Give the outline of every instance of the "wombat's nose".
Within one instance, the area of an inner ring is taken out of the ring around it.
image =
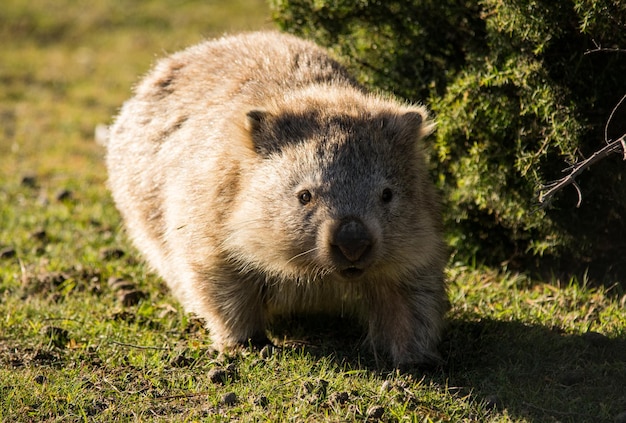
[[[334,251],[352,263],[357,262],[367,254],[371,248],[372,242],[372,237],[370,233],[363,223],[357,219],[353,218],[343,222],[335,231],[331,244]]]

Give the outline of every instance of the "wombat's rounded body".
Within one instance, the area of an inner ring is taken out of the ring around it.
[[[436,195],[428,177],[419,139],[431,130],[425,109],[366,92],[348,76],[345,70],[319,47],[291,36],[261,32],[208,41],[161,60],[135,89],[135,96],[125,104],[109,135],[107,162],[112,193],[134,243],[163,278],[186,309],[205,320],[217,349],[266,340],[265,327],[272,315],[302,312],[352,313],[363,322],[374,349],[385,351],[397,366],[421,362],[435,358],[446,302],[443,268],[446,259]]]

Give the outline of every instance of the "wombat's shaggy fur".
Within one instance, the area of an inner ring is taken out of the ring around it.
[[[431,130],[426,110],[367,92],[319,47],[291,36],[266,31],[208,41],[161,60],[136,89],[135,96],[125,104],[110,133],[107,162],[112,193],[134,243],[164,279],[187,310],[205,319],[218,350],[251,342],[266,342],[265,327],[272,315],[299,312],[352,313],[363,321],[374,349],[385,351],[397,366],[427,361],[435,357],[446,301],[442,269],[446,259],[436,195],[429,179],[419,140]]]

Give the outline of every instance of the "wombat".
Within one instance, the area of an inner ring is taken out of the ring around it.
[[[398,367],[435,360],[447,302],[443,272],[446,256],[436,192],[429,178],[420,140],[434,127],[424,107],[400,103],[385,95],[371,93],[358,84],[339,63],[313,43],[275,32],[256,32],[207,41],[161,60],[135,89],[134,97],[125,103],[110,131],[107,156],[110,189],[132,240],[187,310],[204,319],[217,350],[267,342],[266,326],[272,317],[303,313],[351,314],[363,323],[374,352],[383,352]]]

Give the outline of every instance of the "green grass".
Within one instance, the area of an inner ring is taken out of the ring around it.
[[[216,34],[271,26],[268,7],[261,1],[171,1],[95,2],[5,0],[0,8],[0,333],[0,420],[8,422],[51,421],[357,421],[372,419],[373,407],[382,407],[381,421],[610,422],[626,409],[626,300],[623,281],[601,286],[584,280],[555,278],[543,282],[503,271],[451,263],[449,270],[451,308],[448,329],[441,349],[445,362],[440,368],[399,373],[376,365],[370,352],[359,347],[360,335],[349,322],[306,320],[277,325],[272,331],[278,340],[285,339],[284,348],[276,351],[244,351],[222,358],[212,352],[208,334],[196,320],[185,314],[155,275],[149,273],[121,229],[120,220],[105,186],[104,151],[92,138],[98,123],[109,123],[135,83],[156,58]],[[124,279],[136,298],[108,282],[113,278]],[[209,375],[217,369],[224,369],[225,378],[215,381]],[[222,401],[228,392],[236,395],[234,404]]]

